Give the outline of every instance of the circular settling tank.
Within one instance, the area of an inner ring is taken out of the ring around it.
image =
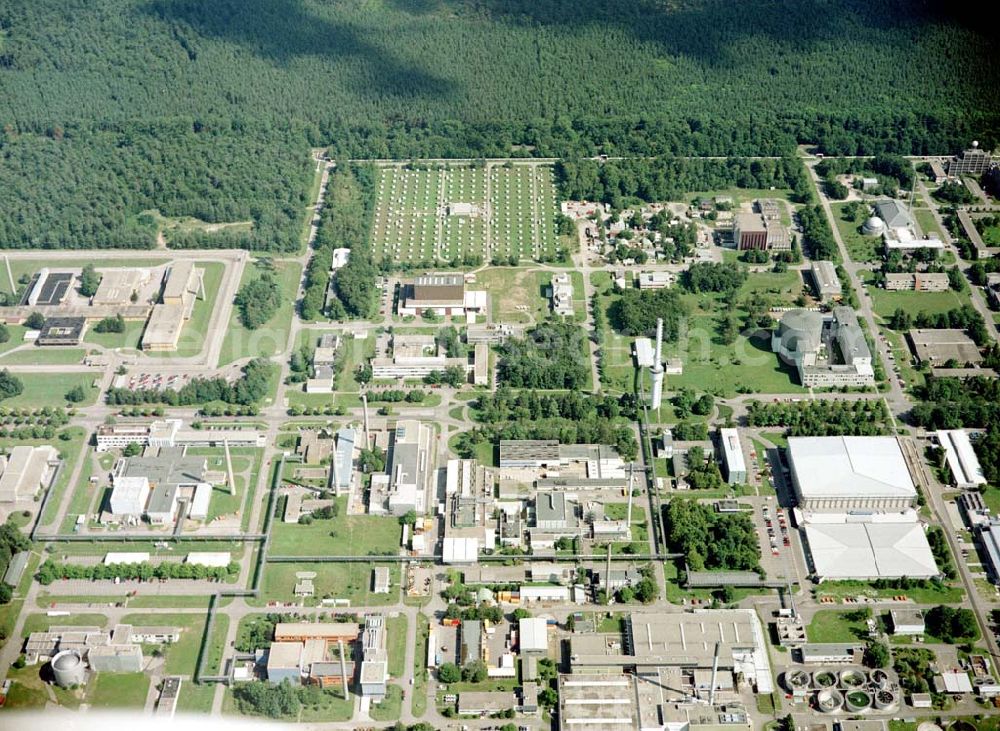
[[[818,710],[824,713],[832,713],[841,709],[844,704],[844,699],[840,692],[834,689],[825,689],[820,691],[816,695],[816,706]]]
[[[853,712],[858,712],[869,708],[872,704],[872,698],[870,694],[863,690],[852,690],[846,694],[846,700],[845,705],[848,711]]]
[[[810,678],[807,672],[799,670],[784,673],[784,680],[786,688],[791,691],[801,690],[809,687],[810,683]]]
[[[835,674],[829,671],[819,671],[813,674],[813,679],[814,685],[818,688],[830,688],[836,685],[837,680]]]
[[[866,681],[864,673],[858,670],[852,669],[842,670],[839,676],[841,687],[848,688],[860,688],[865,685]]]
[[[885,689],[881,689],[874,692],[874,706],[880,710],[884,710],[895,705],[897,702],[896,695],[892,691]]]

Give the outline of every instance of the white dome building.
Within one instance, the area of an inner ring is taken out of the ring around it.
[[[885,222],[880,218],[876,216],[870,216],[863,225],[862,231],[865,235],[872,236],[882,235],[885,231]]]

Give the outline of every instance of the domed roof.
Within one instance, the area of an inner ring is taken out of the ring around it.
[[[883,231],[885,227],[884,221],[880,218],[876,216],[870,216],[865,222],[862,229],[867,233],[879,233]]]
[[[788,352],[798,351],[803,352],[813,350],[819,347],[824,319],[820,313],[803,309],[795,309],[784,314],[780,321],[779,330],[782,346]]]
[[[82,661],[78,653],[69,650],[60,653],[53,659],[52,663],[54,668],[63,671],[71,670],[79,666]]]

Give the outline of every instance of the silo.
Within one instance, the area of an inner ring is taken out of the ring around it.
[[[66,688],[85,684],[85,665],[79,653],[75,650],[65,650],[58,653],[51,661],[55,682],[59,687]]]

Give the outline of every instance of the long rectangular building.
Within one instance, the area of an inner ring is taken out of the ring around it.
[[[960,429],[954,430],[939,430],[935,434],[940,445],[944,450],[952,477],[953,484],[957,487],[966,489],[978,487],[987,483],[981,466],[967,432]]]

